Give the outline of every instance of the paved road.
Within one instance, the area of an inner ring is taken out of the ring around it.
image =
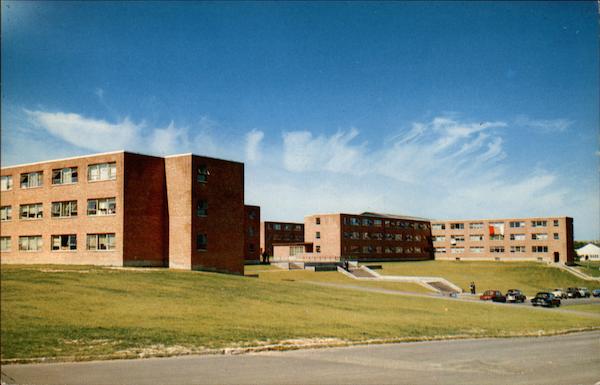
[[[513,385],[530,384],[562,385],[595,384],[600,380],[600,331],[553,337],[465,340],[379,345],[283,352],[271,352],[232,356],[200,356],[55,364],[13,365],[3,367],[3,380],[9,382],[9,377],[19,384],[109,385],[144,384],[359,384],[466,384],[509,384]]]

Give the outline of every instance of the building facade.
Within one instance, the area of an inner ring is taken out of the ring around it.
[[[542,218],[523,218],[501,219],[469,220],[431,221],[435,258],[441,260],[485,260],[508,261],[533,261],[556,262],[572,264],[574,260],[573,239],[573,219],[569,217],[546,217]]]
[[[245,263],[251,264],[260,262],[260,206],[245,205],[244,225],[245,237],[244,247],[245,253]]]
[[[125,266],[166,266],[174,268],[204,270],[243,274],[244,164],[189,154],[162,158],[121,151],[1,168],[1,263],[83,264]]]
[[[265,221],[260,223],[260,251],[261,255],[265,253],[269,256],[274,256],[273,244],[282,243],[300,243],[304,242],[304,223],[282,222]]]
[[[369,261],[395,261],[426,260],[433,259],[430,222],[422,218],[364,212],[360,214],[318,214],[305,217],[305,242],[312,243],[314,256],[321,256],[327,259]]]

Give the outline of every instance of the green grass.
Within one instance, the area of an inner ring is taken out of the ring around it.
[[[468,291],[470,282],[474,281],[478,292],[490,289],[497,289],[504,292],[511,288],[523,290],[527,295],[534,295],[540,291],[557,288],[577,287],[582,286],[587,287],[591,290],[595,288],[600,288],[600,282],[591,282],[580,279],[569,273],[559,269],[535,262],[482,262],[460,261],[425,261],[423,262],[411,262],[383,263],[383,269],[379,274],[396,275],[433,276],[441,276],[460,286],[463,290]]]
[[[47,266],[1,266],[1,286],[0,321],[1,341],[0,352],[2,360],[35,358],[82,359],[132,356],[151,349],[154,354],[182,353],[182,349],[220,348],[236,346],[255,346],[261,343],[308,338],[331,338],[349,341],[456,336],[502,336],[526,333],[555,333],[570,329],[599,327],[599,319],[587,316],[437,299],[389,295],[318,286],[296,281],[273,281],[254,278],[197,272],[171,271],[164,269],[107,269],[95,267]]]
[[[589,262],[578,262],[578,268],[583,272],[591,276],[598,277],[600,277],[600,262],[591,262],[587,261]]]
[[[565,302],[562,303],[566,305],[564,308],[570,310],[574,310],[579,311],[588,312],[596,314],[600,314],[600,303],[592,304],[565,304]]]

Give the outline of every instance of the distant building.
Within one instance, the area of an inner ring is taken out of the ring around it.
[[[580,257],[580,260],[587,261],[600,261],[600,247],[592,243],[588,243],[588,244],[576,250],[577,255]]]
[[[477,260],[558,262],[572,264],[574,260],[573,241],[573,219],[569,217],[537,217],[530,218],[461,220],[433,221],[431,223],[435,260]]]
[[[304,223],[282,222],[265,221],[260,223],[260,240],[261,254],[265,253],[270,256],[273,256],[273,244],[280,243],[304,242]]]
[[[244,249],[245,263],[256,263],[260,262],[260,207],[258,206],[245,205],[244,228]]]

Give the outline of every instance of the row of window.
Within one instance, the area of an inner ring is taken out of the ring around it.
[[[394,233],[386,233],[354,232],[344,232],[344,238],[354,240],[376,240],[399,241],[418,241],[425,240],[426,236],[408,234]],[[320,238],[320,234],[318,231],[316,238]]]
[[[535,253],[548,253],[548,246],[532,246],[531,251]],[[526,246],[510,246],[510,253],[522,253],[526,252]],[[504,253],[506,249],[502,246],[494,246],[489,248],[489,253]],[[461,247],[450,247],[450,252],[454,254],[461,253],[465,253],[465,248]],[[470,253],[484,253],[484,247],[470,247],[469,250]],[[436,253],[446,253],[447,248],[435,248],[434,251]]]
[[[116,202],[114,197],[108,198],[88,199],[87,204],[87,215],[91,216],[116,215]],[[77,200],[70,201],[52,202],[51,207],[51,217],[58,218],[74,217],[78,215]],[[19,208],[19,219],[39,219],[43,218],[43,203],[34,203],[32,204],[22,204]],[[0,209],[0,220],[7,221],[12,219],[12,206],[2,206]]]
[[[296,241],[300,242],[304,240],[303,234],[293,234],[289,235],[283,234],[279,234],[275,233],[270,238],[268,235],[267,239],[269,239],[273,241]]]
[[[547,227],[547,220],[533,220],[530,222],[532,227]],[[509,221],[509,228],[522,228],[526,225],[525,221]],[[448,227],[452,230],[461,230],[465,229],[465,223],[450,223]],[[475,222],[473,223],[469,223],[469,229],[473,230],[482,229],[484,228],[484,222]],[[446,224],[442,223],[432,224],[432,230],[446,230]],[[505,224],[504,222],[489,222],[489,227],[499,228],[503,228]],[[553,226],[558,228],[559,224],[559,220],[553,220]]]
[[[405,254],[422,253],[422,249],[419,247],[389,247],[368,245],[366,246],[359,246],[351,245],[344,248],[346,253],[355,254],[361,254],[359,253],[368,254],[400,254],[404,253]]]
[[[303,231],[303,226],[299,224],[284,224],[274,223],[271,223],[267,224],[267,229],[269,230],[282,231],[280,230],[289,231]]]
[[[93,181],[112,180],[116,179],[116,162],[105,163],[89,165],[87,176],[88,181]],[[73,184],[78,182],[78,167],[68,167],[52,170],[52,185]],[[43,171],[38,171],[20,174],[20,188],[25,189],[43,186]],[[0,177],[0,187],[2,191],[7,191],[12,189],[13,185],[12,175],[5,175]]]
[[[354,226],[383,227],[395,229],[408,229],[408,228],[425,230],[429,229],[429,225],[425,223],[408,222],[402,221],[386,220],[366,218],[344,217],[343,221],[344,225]],[[318,218],[316,224],[320,224],[320,218]]]
[[[548,240],[548,233],[534,233],[530,235],[532,240]],[[466,237],[463,235],[453,235],[449,238],[451,243],[464,242]],[[508,239],[518,241],[526,239],[526,234],[510,234]],[[469,238],[470,241],[484,241],[484,235],[480,234],[470,235]],[[490,235],[488,240],[504,240],[505,236],[501,234],[494,235]],[[433,236],[433,241],[440,242],[445,242],[446,238],[445,236]],[[559,240],[560,238],[559,233],[553,233],[553,240]]]
[[[95,251],[110,251],[115,249],[115,233],[103,233],[101,234],[86,234],[86,250]],[[62,234],[60,235],[51,235],[51,251],[73,251],[77,250],[77,234]],[[42,235],[34,235],[32,236],[19,236],[18,247],[19,251],[41,251],[43,244]],[[2,236],[0,239],[0,250],[4,252],[10,252],[12,248],[12,241],[10,236]]]

